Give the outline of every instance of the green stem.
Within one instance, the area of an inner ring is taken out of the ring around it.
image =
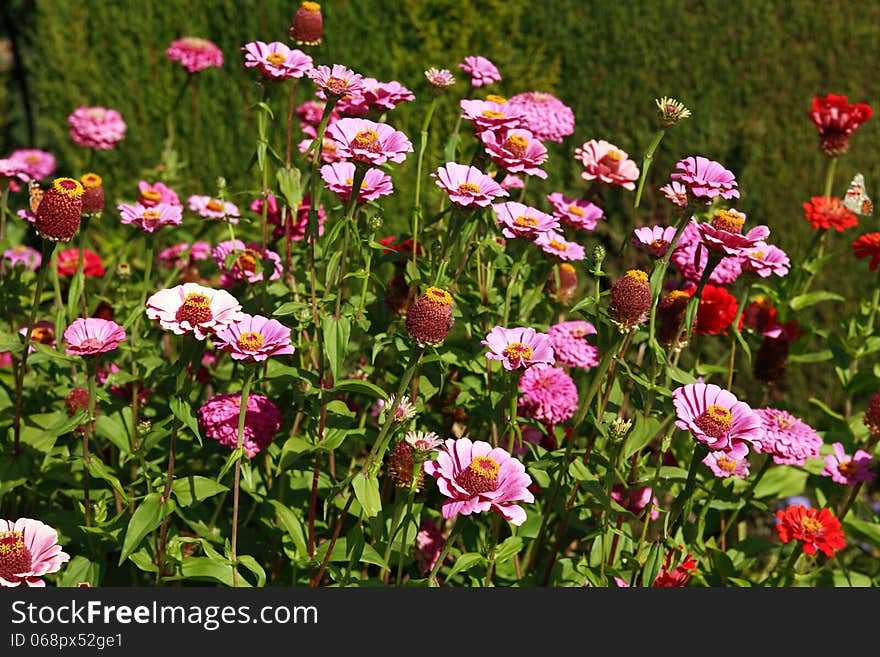
[[[522,248],[525,245],[518,245],[521,247],[521,255],[512,268],[505,295],[505,299],[502,326],[507,327],[508,325],[513,290],[515,281],[527,259],[531,250],[527,248]]]
[[[832,194],[833,182],[835,176],[838,159],[838,156],[832,156],[829,161],[824,182],[824,188],[823,195],[829,198]]]
[[[96,391],[96,365],[91,357],[86,357],[86,365],[88,393],[88,417],[86,430],[83,434],[83,444],[82,448],[83,462],[83,484],[85,519],[86,527],[91,527],[90,497],[89,492],[89,468],[91,461],[89,450],[89,440],[94,430],[96,418],[96,402],[97,398]]]
[[[79,278],[81,282],[81,304],[83,317],[89,317],[86,288],[86,281],[84,272],[86,243],[89,221],[89,215],[83,215],[80,226],[79,243],[79,250],[77,268],[75,276]]]
[[[420,134],[421,140],[417,161],[415,191],[412,212],[412,232],[413,248],[412,255],[413,271],[417,272],[418,235],[419,221],[421,214],[421,181],[423,160],[429,137],[429,128],[437,103],[437,96],[433,97],[423,121]]]
[[[641,197],[643,189],[647,176],[647,172],[651,165],[655,151],[665,134],[665,129],[661,128],[653,136],[642,162],[642,169],[633,205],[634,209],[639,207]]]
[[[509,437],[507,451],[513,455],[514,445],[517,444],[522,445],[522,441],[521,430],[518,423],[518,408],[517,404],[518,400],[518,378],[513,370],[507,373],[509,401],[508,424]]]
[[[8,203],[9,188],[7,186],[0,194],[0,242],[5,241],[6,231],[6,219]]]
[[[607,586],[605,575],[606,557],[605,542],[608,531],[608,517],[611,510],[611,497],[615,476],[616,467],[622,447],[623,441],[619,441],[613,446],[612,454],[607,467],[605,475],[604,488],[606,497],[601,520],[602,528],[601,539],[601,552],[600,581],[603,586]]]
[[[689,300],[685,312],[685,335],[684,342],[689,343],[691,338],[698,310],[702,292],[716,266],[721,260],[714,252],[710,251],[708,260],[706,266],[702,272],[700,280],[694,293]]]
[[[697,442],[695,446],[686,481],[685,487],[673,503],[671,514],[674,514],[672,525],[668,535],[674,536],[678,528],[686,521],[689,516],[693,501],[693,497],[696,481],[696,475],[699,465],[708,452],[708,448],[704,443]]]
[[[666,252],[662,258],[654,262],[650,278],[652,295],[652,304],[649,319],[649,341],[655,342],[656,313],[662,292],[665,273],[668,268],[671,257],[687,224],[693,215],[695,210],[692,206],[688,205],[684,209],[682,214],[676,226],[676,233]]]
[[[484,581],[484,588],[491,586],[495,570],[495,552],[497,548],[500,533],[501,517],[499,514],[494,514],[492,521],[492,533],[491,546],[487,556],[488,560],[488,565]]]
[[[248,398],[253,381],[255,372],[255,368],[247,367],[241,394],[241,398],[238,422],[236,450],[238,454],[236,459],[234,476],[232,532],[231,543],[231,559],[233,567],[233,587],[238,588],[237,544],[240,486],[240,474],[242,451],[242,445]]]
[[[404,503],[400,498],[400,489],[395,486],[395,498],[392,515],[386,547],[383,557],[384,563],[388,565],[394,540],[396,536],[400,523],[401,513],[403,509]],[[380,571],[379,576],[384,577],[385,573],[390,573],[390,565],[387,569],[383,567]]]
[[[786,564],[782,570],[782,580],[781,587],[789,587],[794,579],[795,571],[795,566],[802,552],[797,542],[793,542],[792,547],[792,551]]]
[[[738,517],[740,512],[751,500],[754,494],[756,488],[767,471],[772,462],[772,456],[767,454],[759,470],[752,479],[746,491],[741,497],[743,504],[735,510],[726,525],[721,535],[720,539],[724,539],[731,528],[735,526]]]
[[[336,315],[338,316],[341,308],[342,290],[342,285],[345,274],[346,262],[350,238],[351,227],[362,183],[365,177],[368,167],[356,164],[353,178],[351,194],[348,203],[343,221],[343,245],[340,258],[334,272],[333,283],[329,286],[327,292],[331,289],[335,290],[337,296],[336,301]],[[331,249],[332,244],[327,244],[324,248]]]

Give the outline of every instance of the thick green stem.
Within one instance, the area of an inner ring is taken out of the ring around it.
[[[832,194],[833,184],[838,160],[838,156],[832,156],[829,161],[824,182],[824,188],[823,195],[829,198]]]
[[[782,573],[781,584],[782,587],[790,587],[793,581],[795,574],[795,566],[802,552],[798,543],[795,541],[792,545],[792,551],[786,563],[781,572]]]
[[[688,204],[684,209],[682,214],[676,226],[676,232],[664,256],[655,262],[650,276],[652,297],[652,304],[649,319],[649,341],[655,342],[656,313],[662,292],[665,273],[668,268],[671,257],[685,228],[696,210]]]
[[[642,162],[642,168],[640,177],[634,200],[633,208],[638,208],[639,206],[642,193],[647,176],[648,169],[650,168],[656,149],[663,138],[665,134],[665,129],[661,127],[654,135],[647,149]]]

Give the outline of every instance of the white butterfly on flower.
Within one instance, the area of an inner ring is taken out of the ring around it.
[[[862,173],[857,173],[850,184],[843,200],[843,205],[855,214],[863,216],[871,215],[873,211],[873,205],[865,190],[864,177]]]

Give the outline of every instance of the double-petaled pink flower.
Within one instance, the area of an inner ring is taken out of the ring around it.
[[[344,118],[327,127],[325,135],[337,146],[339,155],[344,158],[374,166],[382,165],[387,162],[401,163],[406,159],[406,154],[413,151],[413,146],[405,134],[394,129],[389,125],[358,118]]]
[[[172,41],[166,50],[166,56],[170,61],[179,62],[189,73],[195,73],[210,67],[221,67],[223,63],[223,54],[221,49],[213,42],[207,39],[199,37],[188,36]]]
[[[242,48],[245,53],[245,67],[252,68],[256,67],[264,75],[272,79],[279,80],[303,77],[312,67],[312,58],[298,49],[293,49],[281,42],[266,43],[261,41],[246,43]]]
[[[208,196],[204,195],[193,195],[187,198],[188,208],[205,218],[211,218],[222,219],[233,225],[239,223],[240,210],[235,204]]]
[[[589,322],[581,320],[571,320],[558,323],[549,327],[547,334],[550,340],[554,355],[557,363],[570,367],[592,368],[598,365],[598,348],[588,343],[587,336],[597,334],[596,328]]]
[[[332,68],[325,65],[315,67],[308,71],[307,76],[326,94],[339,97],[349,94],[360,94],[363,89],[363,77],[341,64],[334,64]]]
[[[241,445],[248,458],[252,458],[269,446],[281,425],[282,415],[276,404],[265,395],[252,393],[248,397],[246,406],[242,440]],[[238,443],[238,427],[241,403],[241,393],[225,393],[213,396],[198,410],[198,422],[206,436],[234,450]]]
[[[498,69],[495,64],[485,57],[479,56],[466,56],[462,62],[457,66],[471,76],[471,83],[473,87],[479,87],[501,81],[502,78]]]
[[[639,176],[639,170],[635,162],[629,158],[628,154],[614,145],[604,140],[591,140],[584,143],[575,150],[575,158],[581,162],[584,168],[581,177],[589,182],[593,180],[607,184],[618,185],[628,190],[635,190],[635,183]]]
[[[379,81],[373,78],[365,78],[363,81],[364,87],[362,91],[363,98],[370,110],[389,111],[395,109],[401,102],[415,101],[415,96],[412,91],[405,87],[399,82],[394,80],[387,82]]]
[[[515,95],[507,100],[510,106],[522,112],[524,125],[533,133],[535,138],[542,141],[552,141],[561,143],[565,137],[574,133],[575,117],[572,109],[550,93],[539,91],[532,91]]]
[[[812,427],[785,410],[772,408],[763,408],[754,410],[761,421],[761,430],[757,438],[752,440],[754,450],[759,453],[771,454],[775,463],[781,465],[794,465],[803,466],[808,459],[818,458],[823,444],[822,439]],[[773,334],[779,334],[778,330]]]
[[[543,333],[539,333],[531,327],[523,327],[507,328],[495,326],[480,343],[488,347],[489,351],[486,355],[488,359],[501,361],[504,368],[510,370],[525,368],[538,363],[553,364],[555,357],[549,337]]]
[[[486,207],[496,198],[509,196],[508,192],[504,189],[491,177],[475,167],[452,162],[448,162],[429,175],[436,179],[436,184],[447,192],[452,203],[464,207]]]
[[[224,290],[213,289],[193,283],[184,283],[173,288],[160,290],[146,300],[146,315],[153,320],[158,320],[161,327],[178,335],[192,333],[198,340],[204,340],[208,335],[223,329],[243,316],[240,303],[230,294]]]
[[[673,392],[673,403],[677,414],[676,427],[689,431],[697,441],[704,443],[714,450],[728,451],[736,444],[742,442],[754,443],[761,438],[761,418],[744,402],[738,400],[731,392],[713,384],[696,383],[678,387]]]
[[[551,230],[559,229],[559,220],[544,213],[534,208],[518,202],[509,201],[503,203],[493,204],[492,208],[496,216],[498,225],[502,226],[502,234],[508,238],[520,238],[533,239],[542,233]]]
[[[599,219],[604,219],[604,211],[598,206],[588,201],[580,199],[569,199],[559,192],[553,192],[546,197],[553,207],[553,215],[560,219],[562,223],[570,227],[590,231],[594,230]]]
[[[121,216],[121,223],[136,226],[145,232],[152,233],[164,226],[173,225],[181,225],[183,208],[181,206],[162,203],[149,207],[137,203],[133,205],[127,204],[121,204],[117,206]]]
[[[832,443],[833,453],[824,457],[825,467],[821,475],[831,477],[834,482],[846,485],[852,486],[862,481],[867,481],[875,478],[876,473],[871,470],[873,463],[873,457],[866,451],[859,449],[851,456],[847,452],[841,442]]]
[[[267,318],[259,315],[254,316],[244,313],[240,319],[217,331],[213,338],[214,343],[217,348],[230,354],[234,360],[253,361],[263,361],[272,356],[290,354],[294,353],[295,349],[291,344],[290,329],[286,327],[276,320]]]
[[[743,227],[746,217],[745,213],[732,209],[719,209],[710,221],[696,224],[699,232],[701,244],[723,257],[738,256],[745,250],[752,248],[769,236],[770,231],[767,226],[761,225],[751,228],[748,233],[743,234]]]
[[[127,128],[126,124],[121,115],[117,110],[100,107],[83,107],[78,108],[68,116],[68,123],[72,140],[79,146],[101,150],[112,150],[125,135]]]
[[[740,194],[737,188],[738,184],[733,173],[726,169],[719,163],[701,156],[690,156],[679,161],[676,165],[676,171],[671,174],[671,179],[684,185],[692,198],[709,205],[717,196],[726,199],[739,198]]]
[[[280,255],[268,249],[263,249],[258,243],[250,243],[246,245],[240,240],[228,240],[218,243],[211,251],[211,255],[218,267],[233,280],[244,280],[251,284],[264,280],[263,260],[270,259],[273,263],[272,271],[268,280],[276,280],[280,278],[283,272]],[[227,257],[234,254],[231,264],[227,265]],[[231,280],[225,282],[231,283]]]
[[[460,117],[470,121],[478,134],[484,131],[498,131],[521,128],[523,126],[522,113],[505,102],[498,102],[494,100],[464,99],[459,102],[463,112]]]
[[[754,274],[762,278],[766,278],[772,275],[786,276],[790,269],[790,260],[788,256],[782,249],[764,242],[759,242],[751,248],[743,250],[740,254],[741,265],[743,270]]]
[[[37,149],[19,149],[12,152],[9,157],[9,160],[20,163],[20,169],[23,171],[31,178],[38,181],[50,176],[55,172],[56,166],[56,158],[49,152]]]
[[[41,252],[25,245],[18,245],[8,249],[3,252],[2,261],[2,267],[0,270],[4,273],[19,266],[32,271],[38,270],[42,261],[42,257]]]
[[[746,457],[749,450],[746,443],[736,443],[727,450],[712,451],[702,461],[713,473],[716,478],[727,478],[732,476],[740,478],[746,478],[749,474],[749,463]]]
[[[124,328],[112,320],[91,317],[75,319],[66,329],[63,335],[64,340],[67,344],[66,353],[70,355],[88,356],[106,352],[116,349],[121,341],[126,341],[126,334]]]
[[[563,368],[541,363],[527,368],[519,379],[518,385],[523,394],[518,401],[518,407],[523,416],[533,419],[545,425],[552,427],[571,419],[578,408],[578,391],[573,379]]]

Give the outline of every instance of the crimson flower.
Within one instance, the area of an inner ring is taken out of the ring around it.
[[[862,235],[852,243],[854,256],[861,259],[867,257],[871,258],[869,265],[870,270],[875,271],[880,265],[880,232],[875,232]]]
[[[807,114],[817,128],[821,141],[821,148],[828,156],[836,156],[847,152],[852,133],[863,123],[871,117],[873,112],[869,105],[862,103],[848,104],[846,96],[840,96],[829,94],[823,98],[813,98],[811,110]]]
[[[810,555],[816,554],[817,550],[821,550],[827,557],[832,557],[836,551],[846,547],[845,535],[841,529],[840,521],[826,508],[819,510],[801,505],[792,505],[783,510],[777,510],[776,515],[777,523],[776,528],[780,539],[784,544],[794,540],[803,541],[803,553]]]

